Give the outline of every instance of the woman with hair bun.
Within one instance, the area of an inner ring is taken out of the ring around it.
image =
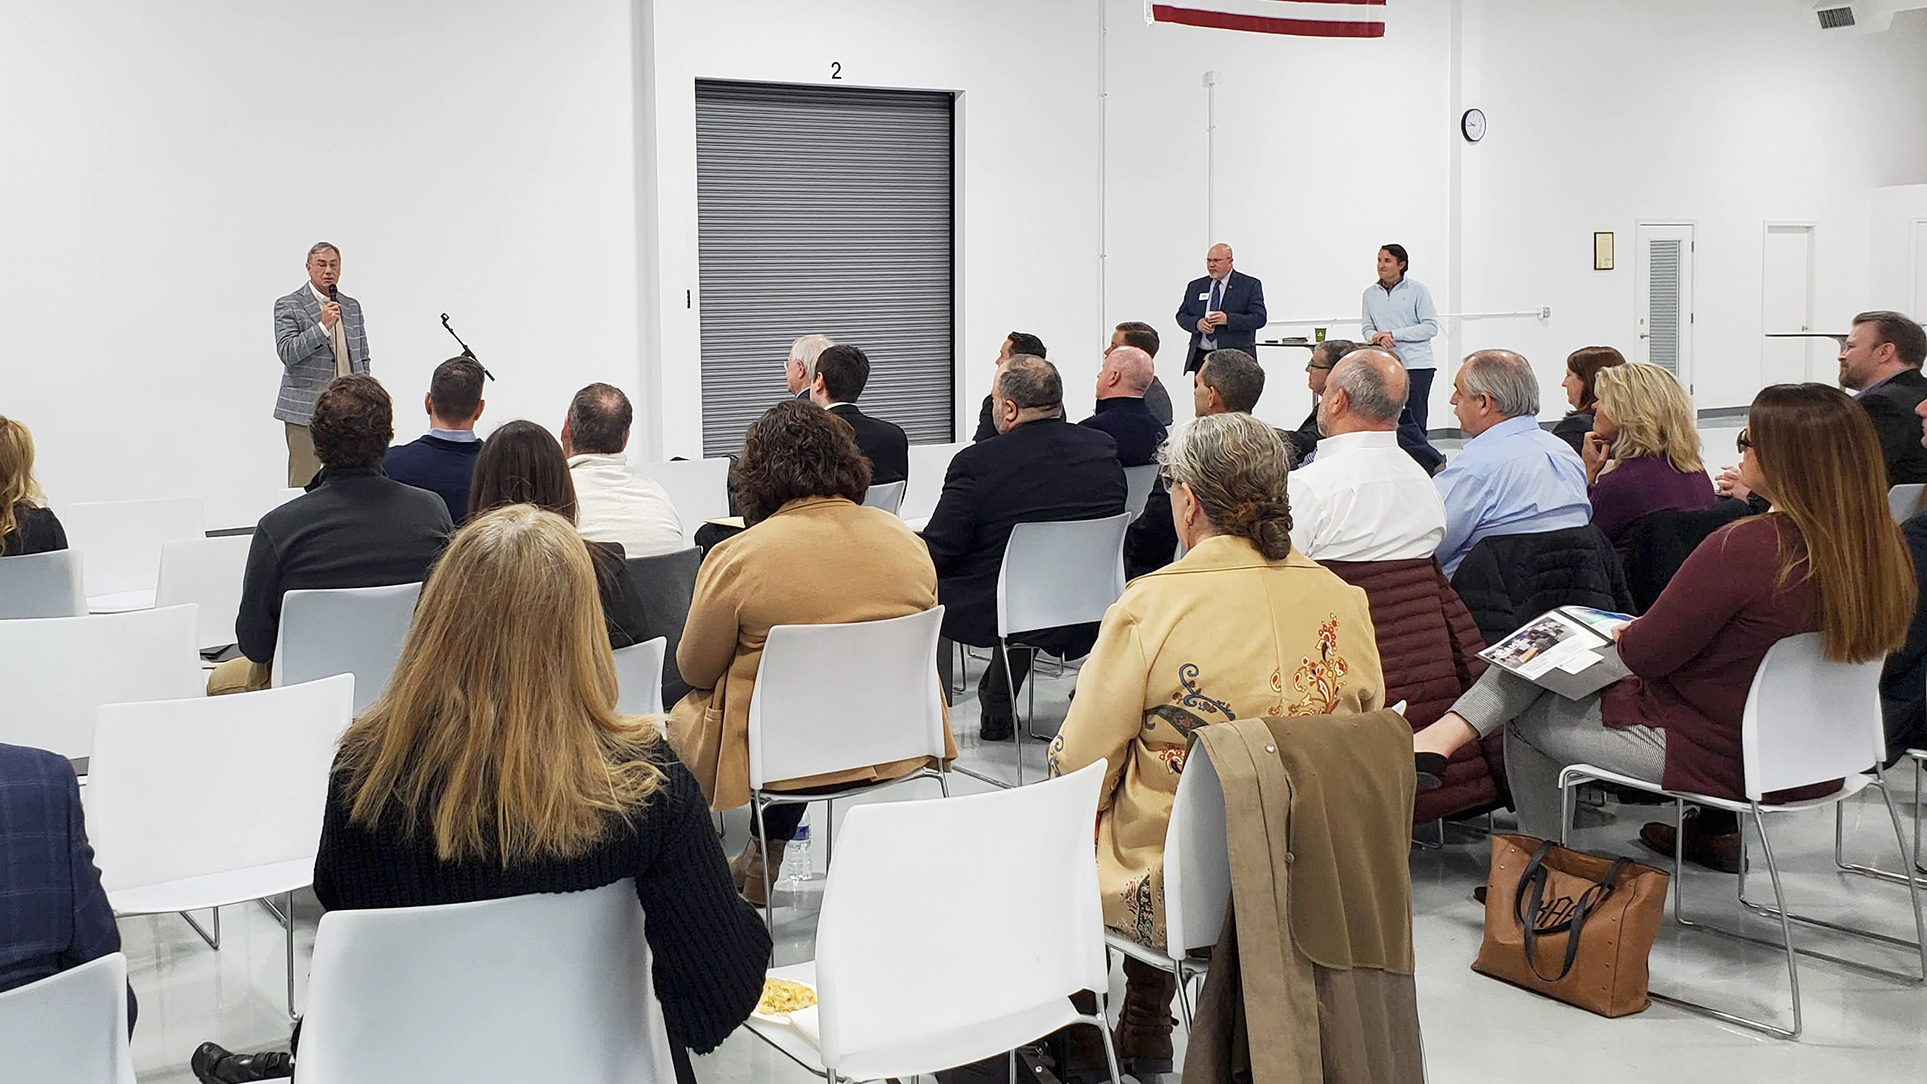
[[[1097,643],[1084,664],[1067,718],[1048,751],[1049,772],[1064,775],[1101,760],[1109,766],[1096,837],[1099,875],[1106,926],[1151,947],[1164,945],[1163,854],[1165,835],[1189,736],[1198,727],[1235,718],[1368,712],[1384,707],[1384,681],[1366,594],[1292,548],[1287,490],[1288,457],[1277,431],[1246,413],[1201,417],[1173,435],[1161,451],[1161,472],[1170,495],[1173,524],[1188,553],[1173,564],[1135,579],[1104,617]],[[1170,1003],[1176,987],[1174,977],[1126,956],[1127,989],[1118,1027],[1118,1054],[1131,1072],[1169,1072],[1172,1059]]]

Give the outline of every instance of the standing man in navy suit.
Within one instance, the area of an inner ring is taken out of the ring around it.
[[[1190,282],[1175,316],[1178,324],[1190,337],[1185,372],[1195,372],[1202,363],[1204,355],[1215,349],[1239,349],[1256,357],[1256,335],[1268,320],[1260,280],[1233,270],[1233,249],[1224,243],[1212,245],[1206,256],[1207,276]]]

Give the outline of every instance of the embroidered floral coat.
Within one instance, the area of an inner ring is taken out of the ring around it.
[[[1220,536],[1204,539],[1181,560],[1133,581],[1105,615],[1098,641],[1083,666],[1068,716],[1049,750],[1050,774],[1068,773],[1102,760],[1109,766],[1100,801],[1096,846],[1106,925],[1149,946],[1162,946],[1165,940],[1162,861],[1166,829],[1191,730],[1214,722],[1269,716],[1366,712],[1383,708],[1384,682],[1366,595],[1297,551],[1280,561],[1267,561],[1244,539]]]

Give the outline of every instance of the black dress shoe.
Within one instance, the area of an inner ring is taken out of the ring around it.
[[[204,1084],[234,1084],[292,1077],[294,1073],[294,1058],[288,1052],[266,1052],[250,1054],[233,1054],[214,1043],[208,1041],[195,1050],[191,1058],[190,1066],[197,1079]]]
[[[1014,734],[1014,717],[998,720],[983,715],[980,719],[980,739],[985,741],[1000,742],[1011,740]]]
[[[1439,789],[1443,784],[1443,778],[1450,760],[1445,756],[1433,753],[1414,752],[1418,792],[1427,792]]]

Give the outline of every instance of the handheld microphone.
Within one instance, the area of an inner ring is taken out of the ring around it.
[[[338,289],[336,284],[330,284],[328,288],[328,297],[331,302],[338,302]]]

